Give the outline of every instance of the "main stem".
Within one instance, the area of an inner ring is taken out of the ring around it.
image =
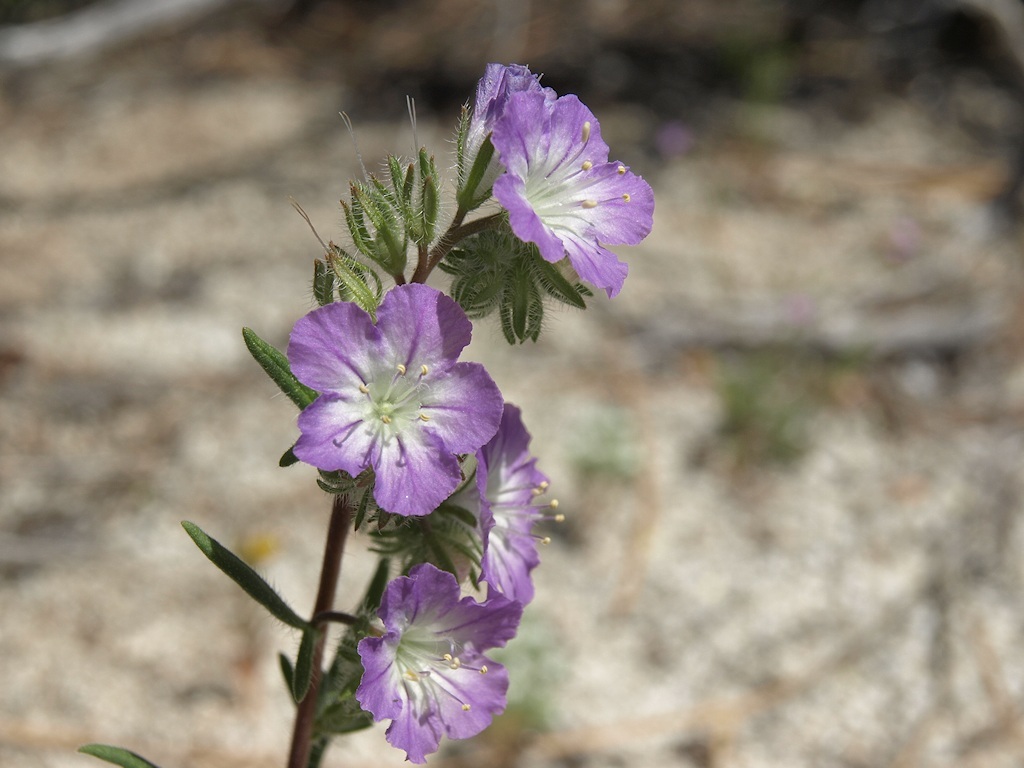
[[[353,511],[346,496],[335,494],[333,502],[318,590],[313,616],[332,611],[341,565],[341,561]],[[322,662],[326,636],[326,630],[320,630],[314,647],[312,661],[312,678],[306,696],[298,704],[287,768],[307,768],[311,748],[312,736],[322,672]]]

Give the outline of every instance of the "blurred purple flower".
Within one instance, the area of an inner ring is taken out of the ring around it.
[[[392,719],[385,736],[391,745],[405,750],[411,763],[425,763],[427,754],[437,751],[442,735],[460,739],[481,733],[505,707],[508,678],[505,668],[484,656],[486,650],[502,646],[515,635],[524,606],[496,594],[481,604],[469,597],[460,600],[460,589],[455,577],[427,563],[413,567],[408,577],[400,577],[387,584],[378,614],[383,624],[383,636],[363,638],[357,647],[365,670],[355,695],[361,706],[378,720]]]
[[[664,158],[673,158],[687,154],[693,147],[695,143],[694,133],[686,124],[678,120],[672,120],[663,123],[658,127],[655,137],[655,145],[660,155]]]
[[[377,311],[377,322],[354,303],[332,303],[314,310],[295,323],[287,352],[294,376],[321,395],[298,415],[300,434],[293,451],[300,460],[326,471],[340,470],[354,476],[371,466],[376,474],[374,495],[379,506],[401,515],[427,515],[455,490],[462,479],[457,454],[473,453],[495,434],[501,418],[503,397],[481,364],[455,362],[471,337],[471,324],[455,301],[423,284],[406,284],[389,290]]]
[[[506,172],[494,182],[494,196],[508,211],[512,231],[522,240],[535,243],[544,259],[555,263],[567,256],[580,278],[606,290],[610,297],[619,293],[627,273],[627,266],[601,244],[638,244],[652,229],[654,201],[652,189],[645,181],[617,162],[608,162],[609,149],[601,137],[597,118],[572,94],[551,101],[543,93],[524,91],[510,94],[501,117],[494,121],[492,141]]]

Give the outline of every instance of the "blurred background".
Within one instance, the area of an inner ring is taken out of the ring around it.
[[[1024,763],[1024,486],[1024,314],[1020,311],[1024,153],[1024,4],[1016,0],[489,0],[2,0],[0,25],[0,765],[75,768],[99,764],[73,750],[94,740],[127,746],[165,767],[283,766],[292,712],[274,657],[297,642],[205,561],[178,525],[188,518],[253,561],[301,613],[312,605],[329,505],[308,467],[276,468],[295,435],[294,410],[248,357],[239,334],[243,324],[282,346],[293,322],[313,305],[309,284],[320,245],[288,201],[300,202],[323,238],[344,239],[339,201],[362,160],[372,170],[386,152],[413,153],[417,141],[445,155],[457,115],[488,61],[527,63],[560,93],[575,92],[596,112],[613,155],[652,182],[657,200],[654,232],[641,247],[620,250],[632,270],[621,295],[581,313],[555,309],[539,342],[510,350],[494,323],[478,323],[467,358],[484,362],[534,434],[533,447],[566,514],[536,573],[538,597],[504,659],[513,672],[509,712],[479,739],[447,745],[433,765],[720,768],[724,766],[1017,766]],[[337,742],[324,766],[401,766],[380,727]],[[345,560],[338,608],[360,596],[373,561],[356,538]],[[405,96],[416,101],[415,139]],[[358,150],[338,113],[351,116]]]

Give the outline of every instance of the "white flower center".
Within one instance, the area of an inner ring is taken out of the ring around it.
[[[412,627],[403,633],[396,652],[395,661],[404,689],[409,700],[417,709],[423,704],[432,709],[438,708],[442,698],[452,698],[459,702],[467,712],[471,706],[459,696],[457,690],[463,686],[455,685],[453,677],[471,670],[485,675],[487,667],[465,667],[460,659],[458,645],[452,639],[441,639],[435,633]]]
[[[366,397],[363,418],[366,423],[375,426],[378,435],[386,443],[415,423],[426,423],[430,418],[419,411],[422,406],[423,378],[428,372],[427,366],[422,366],[417,374],[409,374],[405,365],[399,364],[390,370],[382,370],[367,383],[360,385],[359,390]]]

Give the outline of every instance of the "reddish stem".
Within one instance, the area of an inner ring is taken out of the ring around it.
[[[341,561],[353,511],[344,495],[335,495],[333,502],[320,579],[313,616],[322,615],[332,610],[341,566]],[[322,668],[326,631],[321,628],[314,647],[312,664],[313,670],[311,683],[305,697],[298,704],[287,768],[307,768],[310,754]]]

